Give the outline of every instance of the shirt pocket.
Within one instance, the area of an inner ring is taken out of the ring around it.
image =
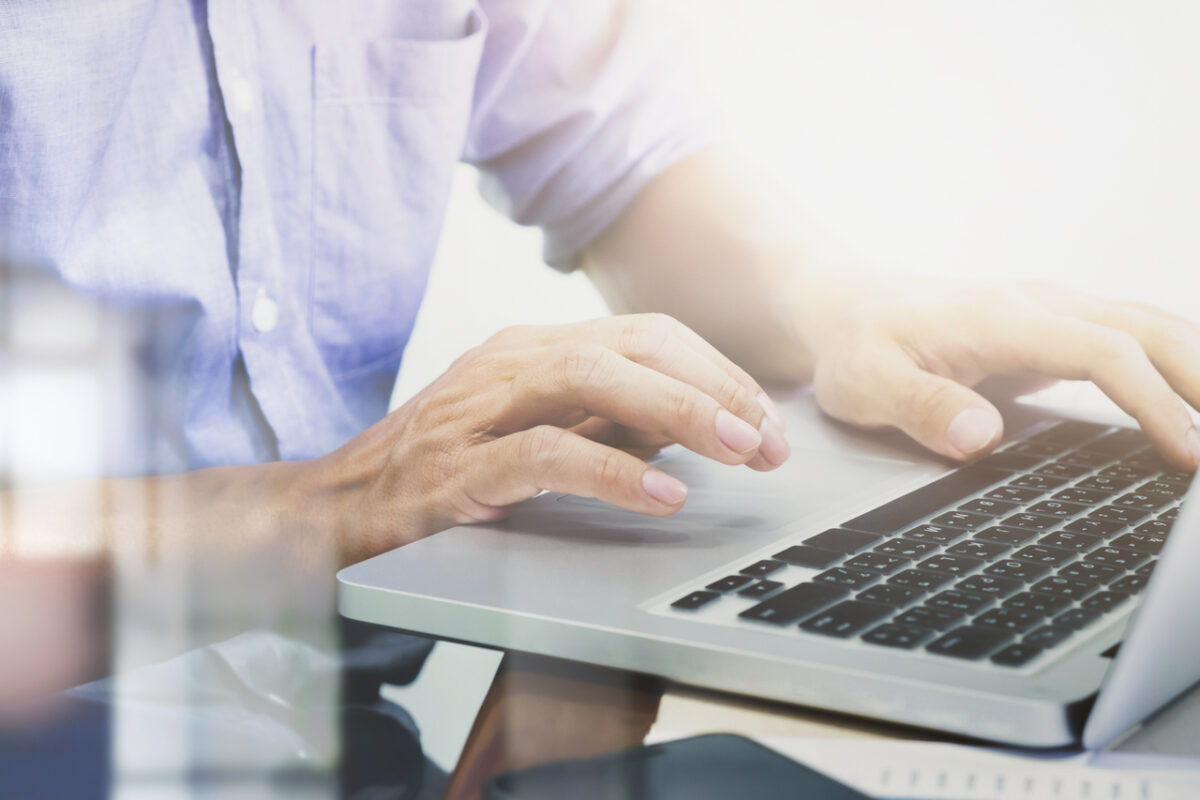
[[[318,43],[314,52],[313,185],[310,328],[331,374],[350,377],[396,368],[424,293],[449,194],[454,167],[461,158],[472,108],[472,99],[487,23],[479,9],[472,9],[462,38],[430,40],[394,38]]]

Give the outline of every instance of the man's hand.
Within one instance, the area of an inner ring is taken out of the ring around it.
[[[990,284],[916,278],[876,279],[858,284],[859,300],[848,299],[840,308],[806,324],[816,396],[821,407],[835,418],[866,427],[895,426],[936,452],[955,459],[967,459],[988,451],[999,442],[1004,424],[996,408],[970,388],[988,375],[1029,375],[1093,381],[1140,424],[1165,456],[1182,469],[1194,469],[1200,459],[1200,441],[1184,401],[1200,406],[1200,327],[1147,306],[1101,300],[1041,284]]]
[[[769,470],[783,463],[789,454],[780,416],[757,382],[700,337],[669,317],[653,314],[610,318],[565,326],[509,328],[458,359],[446,373],[402,407],[318,464],[338,484],[339,519],[351,521],[342,538],[354,552],[374,553],[454,524],[496,520],[506,507],[546,490],[599,498],[622,508],[652,515],[667,516],[682,507],[688,489],[679,481],[647,464],[621,447],[658,447],[674,441],[721,463]]]

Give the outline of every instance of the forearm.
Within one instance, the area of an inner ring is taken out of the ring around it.
[[[847,260],[824,246],[816,232],[799,230],[800,216],[785,193],[768,178],[728,152],[713,149],[681,161],[651,182],[615,224],[583,253],[583,267],[617,313],[656,311],[670,314],[702,335],[737,363],[762,380],[792,382],[810,378],[815,341],[830,329],[855,283],[844,266]]]

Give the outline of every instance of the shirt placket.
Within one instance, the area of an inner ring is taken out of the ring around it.
[[[236,260],[231,266],[237,291],[237,340],[250,381],[251,390],[276,436],[281,458],[295,457],[293,451],[315,436],[300,405],[303,401],[299,378],[289,366],[289,337],[301,331],[304,323],[289,305],[282,262],[282,250],[271,212],[271,194],[265,169],[264,149],[269,134],[262,111],[263,87],[254,35],[248,15],[253,12],[243,0],[209,0],[208,17],[214,48],[216,72],[240,168]]]

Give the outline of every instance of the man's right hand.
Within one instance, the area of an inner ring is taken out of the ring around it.
[[[494,521],[503,516],[505,508],[547,490],[597,498],[626,509],[660,517],[676,512],[686,499],[687,487],[624,449],[677,443],[721,463],[769,471],[783,463],[790,453],[780,415],[757,382],[694,332],[667,316],[651,314],[614,317],[561,326],[508,328],[459,358],[443,375],[400,408],[332,454],[313,463],[326,487],[333,479],[344,556],[353,559],[394,547],[455,524]]]

